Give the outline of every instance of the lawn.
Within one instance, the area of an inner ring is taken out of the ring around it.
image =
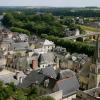
[[[89,26],[81,25],[77,25],[81,27],[81,29],[88,31],[99,32],[100,32],[100,29]]]

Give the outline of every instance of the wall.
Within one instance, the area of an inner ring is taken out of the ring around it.
[[[82,91],[79,90],[77,93],[76,98],[76,100],[97,100],[95,98]]]
[[[74,94],[72,95],[67,97],[62,100],[71,100],[75,98],[76,98],[76,94]]]
[[[50,96],[52,97],[56,100],[62,100],[62,94],[63,96],[62,91],[62,90],[55,92],[49,95]]]

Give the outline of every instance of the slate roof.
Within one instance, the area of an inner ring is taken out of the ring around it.
[[[50,68],[46,68],[42,70],[42,73],[41,70],[37,70],[33,71],[27,76],[24,78],[22,83],[17,85],[18,88],[25,88],[31,86],[33,84],[39,83],[37,84],[42,85],[43,85],[46,79],[49,79],[49,83],[47,89],[49,89],[51,92],[53,90],[55,92],[61,90],[63,91],[63,97],[68,96],[74,93],[76,93],[76,92],[79,88],[79,83],[76,77],[77,76],[70,77],[72,78],[66,78],[61,80],[57,80],[49,77],[47,76],[52,74],[53,73],[53,76],[54,74],[53,78],[54,76],[55,78],[55,73],[54,73],[52,72],[51,74],[50,72],[48,73],[47,73],[49,69]]]
[[[36,70],[37,71],[32,71],[25,79],[24,77],[22,84],[19,84],[18,87],[25,88],[30,86],[34,83],[38,82],[40,85],[42,83],[45,77],[46,76],[40,73]]]
[[[5,83],[9,83],[14,82],[15,86],[16,85],[20,82],[18,80],[14,79],[14,74],[11,73],[11,74],[0,75],[0,80],[4,82]]]
[[[18,43],[13,43],[12,46],[13,49],[16,50],[25,50],[29,48],[29,46],[28,42],[16,42]]]
[[[95,97],[96,91],[100,97],[100,87],[95,87],[97,88],[94,88],[84,91],[86,93],[94,97]],[[98,100],[100,100],[99,98]]]
[[[67,69],[65,70],[60,70],[59,77],[59,79],[63,79],[75,76],[75,72],[71,71],[73,70]]]
[[[53,90],[56,92],[57,91],[62,90],[63,92],[63,97],[70,95],[76,92],[79,88],[79,83],[76,77],[77,76],[72,76],[74,77],[64,79],[62,80],[57,81]]]
[[[50,63],[54,63],[54,58],[55,58],[53,53],[43,53],[45,54],[40,54],[39,59],[38,59],[40,63],[44,64],[45,63],[49,64]]]
[[[15,43],[13,42],[15,41],[10,38],[3,38],[3,41],[1,42],[8,43]]]
[[[56,74],[54,70],[50,65],[49,67],[45,68],[44,67],[41,71],[40,69],[30,72],[23,80],[22,84],[18,84],[18,87],[25,88],[31,86],[31,85],[36,83],[37,81],[38,83],[39,84],[43,85],[43,84],[46,79],[49,79],[49,84],[48,88],[50,88],[50,90],[53,89],[54,86],[57,80],[56,79]],[[49,76],[53,75],[52,76],[52,77]]]
[[[56,78],[57,76],[55,71],[53,67],[52,66],[48,66],[48,67],[41,69],[41,71],[40,72],[45,75],[51,78],[57,79]]]

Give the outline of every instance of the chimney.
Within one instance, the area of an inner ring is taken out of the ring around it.
[[[44,87],[47,88],[49,84],[49,79],[46,79],[44,82]]]
[[[38,66],[38,61],[35,59],[33,59],[32,62],[32,69],[36,69]]]
[[[19,77],[19,83],[21,84],[23,80],[23,78],[21,77]]]
[[[19,72],[16,72],[15,76],[13,77],[17,80],[19,80]]]
[[[54,61],[56,64],[56,69],[59,69],[60,61],[59,63],[59,59],[56,55]]]

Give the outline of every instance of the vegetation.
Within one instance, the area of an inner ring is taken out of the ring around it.
[[[40,97],[39,100],[53,100],[55,99],[49,96],[42,96],[44,97]]]
[[[29,35],[30,35],[30,31],[28,31],[28,30],[15,27],[11,27],[11,31],[14,32],[23,33]]]
[[[20,89],[15,87],[13,83],[8,84],[4,85],[3,82],[0,81],[0,100],[40,100],[38,99],[42,100],[55,100],[51,97],[48,96],[44,97],[46,96],[41,97],[41,99],[40,98],[39,96],[41,96],[43,91],[43,90],[37,88],[39,87],[35,86],[30,88]]]
[[[89,56],[93,56],[95,47],[93,46],[91,46],[85,43],[79,42],[74,42],[70,40],[67,40],[61,39],[57,37],[53,36],[49,36],[45,34],[42,34],[41,36],[42,38],[46,38],[54,42],[55,42],[56,45],[59,45],[65,47],[68,51],[73,53],[74,52],[80,53],[84,53],[88,55]]]
[[[100,17],[100,8],[51,8],[45,9],[46,8],[42,9],[33,9],[33,11],[38,12],[39,11],[40,12],[44,12],[42,13],[46,12],[50,12],[55,15],[58,16],[71,16],[78,17],[76,16],[85,17]]]
[[[100,32],[100,29],[88,26],[82,25],[77,25],[80,26],[82,30],[90,31],[95,32]]]
[[[2,14],[4,12],[9,12],[7,11],[13,12],[22,11],[27,13],[28,14],[32,14],[34,12],[41,12],[42,13],[49,12],[57,16],[74,16],[78,17],[76,16],[87,17],[100,17],[100,8],[95,8],[93,7],[87,8],[88,7],[84,8],[46,8],[48,9],[44,8],[38,9],[39,8],[34,8],[32,9],[31,7],[31,9],[23,7],[14,7],[16,8],[12,7],[14,8],[7,7],[9,8],[5,7],[7,8],[1,7],[0,8],[0,14]]]
[[[33,34],[33,33],[37,35],[40,35],[44,33],[45,34],[51,34],[57,36],[64,36],[63,31],[64,31],[64,27],[63,26],[57,18],[50,13],[41,14],[37,14],[35,13],[34,15],[34,13],[30,15],[27,14],[22,12],[23,13],[19,13],[13,12],[15,13],[7,13],[4,17],[2,21],[5,26],[9,28],[11,28],[12,31],[21,32],[27,33],[30,34],[30,33]]]
[[[73,20],[73,17],[66,17],[62,16],[58,17],[53,15],[50,13],[45,13],[41,14],[40,12],[40,14],[36,13],[29,14],[24,12],[11,12],[13,13],[9,13],[5,14],[5,15],[2,21],[5,26],[11,29],[11,31],[16,32],[24,33],[29,35],[33,35],[34,34],[38,36],[44,36],[41,34],[47,34],[45,38],[47,38],[55,42],[56,45],[59,45],[65,47],[69,52],[73,52],[84,53],[90,56],[92,56],[94,53],[94,47],[84,43],[78,42],[73,42],[69,40],[65,40],[59,38],[64,37],[67,29],[72,30],[74,30],[79,29],[82,35],[83,34],[85,33],[84,30],[99,31],[99,28],[98,30],[95,28],[90,27],[82,25],[77,24],[77,21]]]

